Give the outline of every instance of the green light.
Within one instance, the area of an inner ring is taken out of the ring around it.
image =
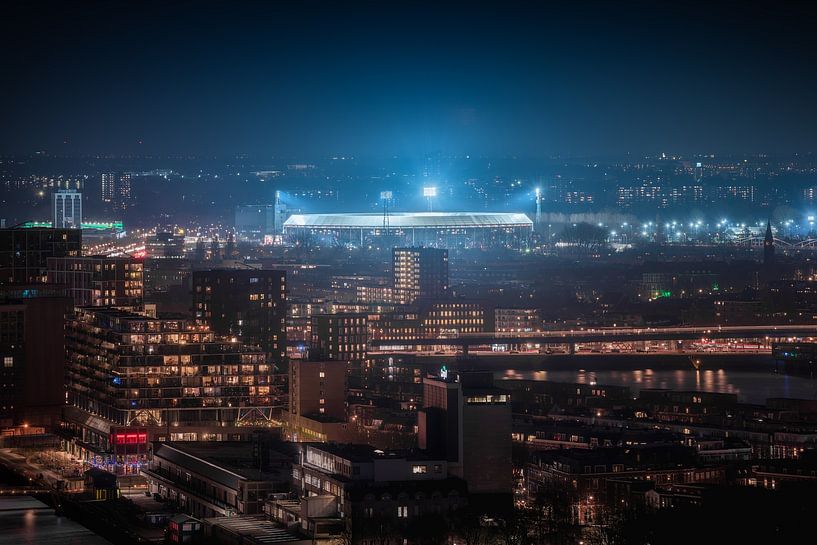
[[[111,230],[124,231],[124,225],[122,221],[115,221],[113,222],[85,222],[81,223],[81,229],[86,230]],[[52,222],[44,221],[30,221],[22,224],[22,228],[52,228]]]

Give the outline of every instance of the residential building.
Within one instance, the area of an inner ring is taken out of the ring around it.
[[[382,451],[367,445],[340,444],[304,445],[301,450],[300,462],[293,467],[293,486],[299,497],[297,505],[290,501],[271,500],[266,510],[275,520],[298,524],[302,532],[311,537],[327,536],[331,530],[351,526],[358,540],[367,536],[369,522],[388,523],[397,531],[404,529],[421,516],[431,514],[444,515],[461,508],[467,504],[467,487],[462,480],[449,476],[447,460],[408,451]]]
[[[47,275],[48,282],[67,286],[75,306],[103,306],[134,307],[140,305],[143,299],[143,264],[141,260],[129,257],[87,256],[89,257],[49,257],[47,261],[48,270]]]
[[[538,310],[526,308],[497,308],[494,310],[495,320],[495,330],[498,332],[537,332],[542,330],[542,321],[539,315]]]
[[[82,252],[82,231],[78,229],[23,228],[0,229],[0,284],[8,284],[13,283],[20,284],[43,283],[47,281],[47,258],[52,257],[79,257]]]
[[[68,321],[66,332],[67,371],[66,376],[67,400],[65,432],[73,434],[72,452],[87,459],[94,459],[116,471],[134,472],[146,461],[148,440],[235,440],[251,436],[254,426],[267,427],[271,425],[272,411],[279,406],[279,393],[271,384],[271,368],[262,352],[228,340],[219,340],[213,331],[182,318],[155,318],[107,307],[79,309],[74,318]]]
[[[286,434],[288,439],[294,441],[343,441],[348,439],[347,410],[347,362],[340,360],[328,360],[314,361],[302,359],[291,361],[289,365],[289,407],[286,416]]]
[[[270,362],[282,366],[286,352],[286,272],[277,270],[237,269],[214,269],[193,272],[193,304],[196,324],[205,325],[219,335],[235,339],[244,344],[259,347],[267,354]]]
[[[393,288],[399,291],[404,290],[413,295],[413,299],[446,299],[449,295],[449,274],[448,251],[444,249],[417,247],[415,248],[393,248],[392,259]]]

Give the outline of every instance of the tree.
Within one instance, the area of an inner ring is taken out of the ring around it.
[[[567,225],[563,230],[559,237],[560,241],[584,250],[596,250],[606,245],[607,241],[607,232],[604,228],[585,222],[575,224]]]

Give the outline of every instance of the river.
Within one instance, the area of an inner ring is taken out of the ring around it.
[[[795,376],[763,370],[711,368],[697,370],[691,368],[679,369],[657,369],[645,366],[644,368],[610,369],[593,370],[589,369],[521,370],[510,369],[496,373],[497,379],[529,379],[558,382],[629,386],[634,394],[642,389],[653,388],[733,393],[737,395],[740,402],[763,404],[767,398],[779,397],[817,400],[817,379],[799,376]]]

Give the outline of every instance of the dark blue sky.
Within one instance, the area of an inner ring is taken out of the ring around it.
[[[0,25],[0,58],[3,74],[0,96],[0,153],[131,154],[372,155],[443,153],[546,155],[557,153],[577,155],[667,152],[817,152],[817,45],[815,12],[774,4],[680,2],[684,7],[653,2],[563,3],[501,2],[485,7],[482,3],[294,2],[37,3],[24,1],[5,3]]]

